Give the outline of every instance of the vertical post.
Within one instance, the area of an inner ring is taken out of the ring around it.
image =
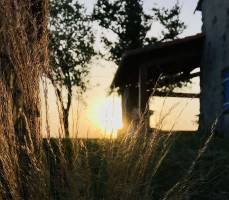
[[[141,121],[144,120],[145,127],[149,128],[150,127],[149,116],[149,106],[148,102],[149,98],[149,93],[147,91],[147,67],[143,66],[139,68],[139,75],[138,86],[139,86],[138,90],[138,94],[139,110],[139,116]]]
[[[121,95],[122,99],[122,114],[123,124],[123,128],[125,129],[127,128],[129,123],[127,112],[127,106],[128,92],[128,88],[124,88]]]
[[[135,82],[135,84],[131,84],[125,87],[122,92],[122,113],[124,128],[125,129],[129,127],[134,120],[135,122],[137,117],[138,119],[138,89]]]

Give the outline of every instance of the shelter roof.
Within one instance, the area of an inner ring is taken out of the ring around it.
[[[167,42],[165,42],[133,50],[126,52],[123,56],[120,65],[117,70],[112,83],[111,88],[122,88],[129,84],[137,83],[138,79],[138,72],[140,67],[146,66],[151,69],[152,73],[150,76],[154,75],[157,76],[162,73],[163,74],[175,74],[181,72],[189,72],[196,68],[200,67],[202,51],[203,47],[204,36],[201,32],[199,34]]]

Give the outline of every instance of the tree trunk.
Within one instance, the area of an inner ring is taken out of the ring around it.
[[[68,139],[70,135],[69,130],[69,112],[72,101],[72,90],[71,86],[69,86],[67,92],[67,103],[66,107],[63,111],[64,123],[65,135]]]
[[[57,94],[57,96],[61,104],[62,113],[62,117],[64,128],[65,136],[67,139],[70,135],[69,130],[69,113],[72,101],[72,89],[70,85],[67,89],[67,103],[65,108],[64,103],[60,89],[59,89],[55,87]]]
[[[69,114],[69,110],[65,109],[63,111],[63,120],[65,133],[65,137],[68,138],[69,138],[70,134],[69,136],[69,119],[68,121]]]

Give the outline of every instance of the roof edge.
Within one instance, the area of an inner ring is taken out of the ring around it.
[[[125,66],[127,61],[130,57],[134,57],[138,55],[143,54],[160,49],[161,49],[173,46],[174,45],[181,44],[186,42],[190,42],[196,39],[200,39],[205,37],[204,33],[200,33],[193,35],[182,38],[177,39],[170,41],[165,42],[158,44],[151,45],[144,47],[128,51],[123,54],[122,57],[121,61],[115,74],[112,82],[110,86],[111,91],[112,90],[119,87],[117,83],[117,79],[120,75],[122,72],[121,73],[121,68],[123,68],[124,64]]]

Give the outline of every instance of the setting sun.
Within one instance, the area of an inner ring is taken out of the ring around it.
[[[121,102],[120,98],[113,96],[109,97],[95,101],[93,105],[91,107],[89,113],[89,118],[93,125],[107,135],[108,134],[116,135],[117,131],[122,127],[121,106]]]

